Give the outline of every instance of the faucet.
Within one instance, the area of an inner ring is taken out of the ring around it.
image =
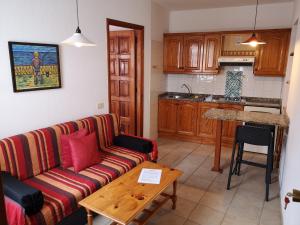
[[[189,94],[192,94],[192,88],[188,85],[184,83],[185,84],[182,84],[181,88],[186,88]]]

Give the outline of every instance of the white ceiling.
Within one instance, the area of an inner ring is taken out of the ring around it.
[[[198,9],[213,8],[217,8],[235,6],[254,5],[256,4],[256,0],[152,0],[158,3],[171,10],[185,10]],[[274,3],[287,2],[291,2],[294,0],[259,0],[259,4],[267,4]]]

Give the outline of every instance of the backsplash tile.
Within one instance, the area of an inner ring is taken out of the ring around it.
[[[236,69],[242,69],[239,67],[227,66],[222,68],[219,75],[186,75],[180,74],[176,75],[172,74],[167,75],[167,91],[172,92],[185,92],[186,90],[180,87],[183,83],[187,83],[191,86],[194,93],[221,95],[225,95],[226,71],[233,71]],[[277,98],[281,98],[281,91],[283,82],[283,78],[279,77],[267,77],[253,76],[253,67],[242,67],[243,75],[242,96],[256,97]]]
[[[240,100],[242,91],[242,81],[243,75],[242,71],[227,71],[226,73],[225,92],[225,99],[230,99],[236,101]]]

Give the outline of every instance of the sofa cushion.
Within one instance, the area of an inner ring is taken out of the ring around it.
[[[74,170],[75,172],[79,172],[84,169],[93,165],[99,163],[100,157],[100,153],[98,150],[96,137],[95,132],[94,132],[89,135],[80,138],[76,138],[70,139],[70,148]]]
[[[100,156],[100,163],[90,167],[77,173],[73,172],[71,168],[65,170],[62,168],[55,168],[49,171],[24,181],[25,183],[42,191],[45,199],[45,204],[40,212],[32,216],[26,216],[27,224],[42,225],[53,225],[61,221],[65,217],[69,215],[77,209],[78,207],[77,203],[84,198],[97,190],[102,186],[110,182],[145,160],[147,156],[124,149],[118,149],[117,147],[106,149]],[[115,153],[113,149],[118,150]]]
[[[129,149],[144,153],[148,154],[148,153],[152,152],[153,148],[153,146],[152,142],[147,140],[131,136],[125,135],[119,135],[114,138],[114,145],[115,145]]]
[[[88,132],[87,129],[81,129],[77,131],[68,135],[64,134],[61,135],[61,166],[65,169],[69,167],[73,166],[72,159],[71,151],[70,146],[70,140],[73,138],[80,138],[86,136]]]

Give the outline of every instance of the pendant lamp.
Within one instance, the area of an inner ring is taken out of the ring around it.
[[[256,6],[255,19],[253,33],[251,37],[245,41],[240,44],[247,45],[249,45],[253,47],[257,47],[255,46],[265,44],[267,43],[263,41],[257,39],[255,32],[256,28],[257,17],[258,5],[258,0],[257,1]]]
[[[87,39],[81,32],[81,29],[79,27],[79,15],[78,4],[78,0],[76,0],[77,18],[77,28],[74,34],[69,38],[63,41],[62,44],[67,45],[75,46],[77,47],[81,47],[96,46],[96,44]]]

